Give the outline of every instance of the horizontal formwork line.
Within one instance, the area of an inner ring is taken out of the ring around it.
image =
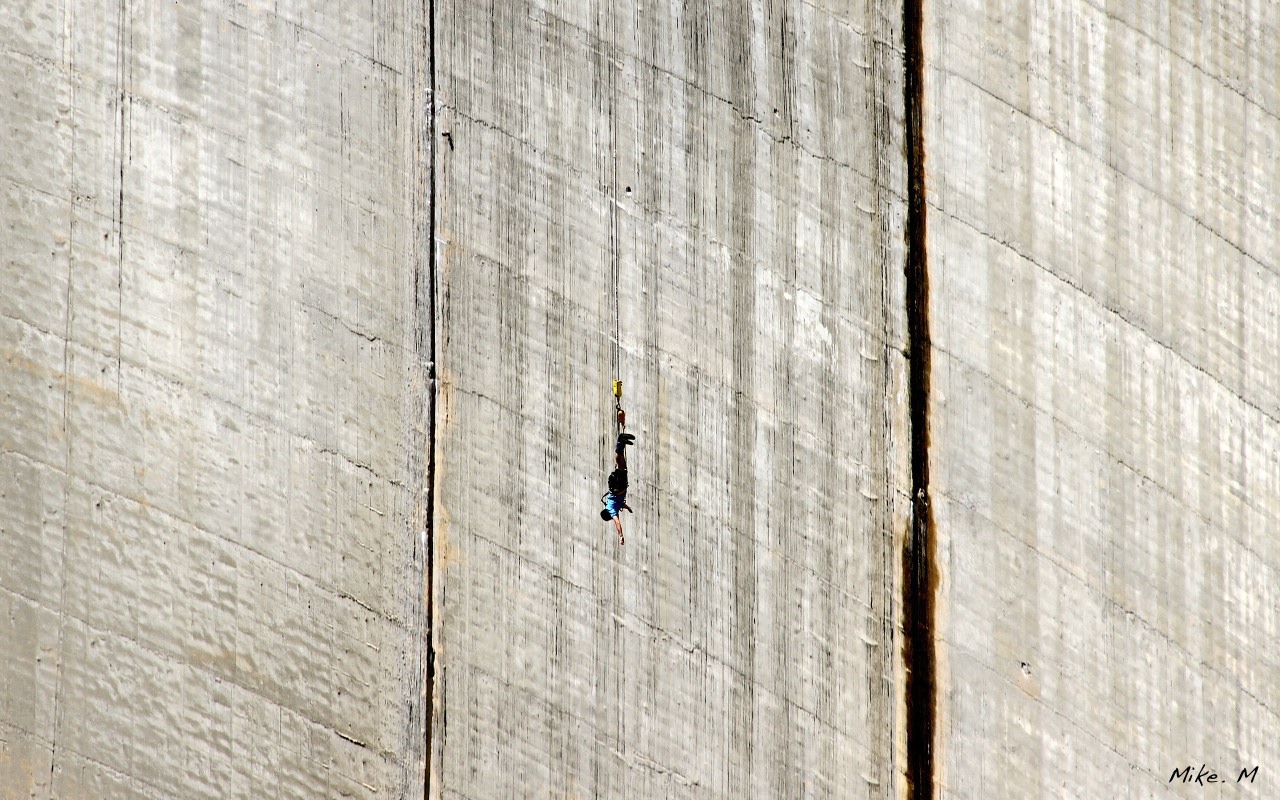
[[[1050,410],[1029,401],[1017,393],[1010,387],[997,382],[988,374],[969,362],[940,347],[934,347],[937,351],[963,368],[988,379],[989,383],[1016,400],[1019,404],[1052,421],[1077,439],[1144,482],[1154,487],[1162,494],[1199,521],[1209,530],[1219,530],[1204,513],[1189,505],[1170,488],[1151,475],[1125,461],[1097,441],[1088,437]],[[1241,495],[1241,499],[1246,507],[1266,517],[1265,509],[1247,501],[1247,495]],[[1241,543],[1242,548],[1261,563],[1267,563],[1256,551]],[[972,506],[961,502],[967,508]]]
[[[186,668],[219,682],[223,682],[257,698],[265,704],[294,714],[300,719],[355,744],[360,744],[326,722],[309,717],[302,711],[266,694],[262,691],[235,680],[235,674],[221,674],[204,665],[183,659],[121,631],[101,627],[64,610],[52,608],[40,600],[1,585],[0,592],[28,603],[62,619],[69,619],[79,624],[87,631],[93,631],[108,639],[124,640],[139,650],[150,654],[171,665]],[[374,750],[383,756],[394,757],[395,753],[385,750]],[[0,724],[8,724],[1,720]]]
[[[1041,549],[1030,545],[1017,533],[1001,525],[982,510],[944,491],[942,495],[966,509],[1016,545],[1022,545],[1050,563],[1062,573],[1101,600],[1104,605],[1114,608],[1126,616],[1131,616],[1171,647],[1185,654],[1187,658],[1223,680],[1227,685],[1238,679],[1238,675],[1226,673],[1210,664],[1173,639],[1171,635],[1140,613],[1123,605],[1098,589],[1072,570],[1069,565]],[[1275,718],[1280,719],[1280,714],[1242,684],[1239,689]],[[970,653],[976,658],[984,653],[964,646],[964,640],[952,637],[942,636],[945,640],[960,650]],[[1280,663],[1273,660],[1269,666]],[[1251,553],[1246,546],[1241,548]],[[986,662],[979,662],[989,667]],[[1257,562],[1266,565],[1264,561]]]
[[[1040,271],[1068,287],[1076,294],[1087,299],[1103,311],[1163,350],[1196,372],[1203,375],[1211,382],[1238,399],[1244,405],[1268,421],[1280,426],[1280,416],[1273,414],[1227,385],[1221,377],[1192,361],[1186,356],[1125,315],[1122,310],[1111,306],[1054,269],[1046,266],[1022,251],[1014,244],[1001,240],[977,227],[974,223],[935,206],[934,210],[964,226],[980,236],[1008,250]],[[953,353],[953,357],[960,357]]]
[[[371,608],[342,589],[326,586],[317,579],[246,544],[183,519],[165,510],[119,493],[114,490],[80,476],[70,475],[59,466],[36,459],[14,450],[2,450],[0,455],[13,455],[27,462],[52,471],[87,488],[96,489],[107,495],[123,500],[150,515],[154,515],[165,521],[177,531],[183,528],[199,532],[209,539],[220,542],[278,568],[303,584],[311,586],[322,594],[338,599],[347,599],[398,629],[407,629],[407,622],[382,611]]]
[[[1091,150],[1087,146],[1062,132],[1047,122],[1014,105],[988,88],[976,83],[967,76],[950,70],[934,67],[940,73],[959,80],[1013,112],[1038,125],[1044,130],[1050,132],[1108,171],[1123,178],[1167,205],[1183,217],[1193,222],[1216,239],[1234,250],[1266,272],[1280,277],[1276,269],[1251,253],[1168,196],[1162,194],[1154,188],[1122,170]],[[930,202],[931,207],[957,219],[954,213]]]

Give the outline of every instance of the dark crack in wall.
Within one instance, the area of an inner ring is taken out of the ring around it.
[[[907,796],[914,800],[931,800],[934,796],[934,750],[937,701],[935,637],[936,567],[936,538],[929,494],[930,456],[929,438],[931,361],[929,266],[927,252],[927,207],[923,118],[924,108],[923,0],[907,0],[903,3],[905,146],[907,179],[906,260],[905,265],[909,360],[908,402],[910,423],[911,521],[902,556],[903,569],[904,687],[906,715],[906,765]]]

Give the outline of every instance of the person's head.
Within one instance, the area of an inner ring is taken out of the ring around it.
[[[608,509],[606,508],[601,510],[600,515],[601,519],[605,521],[609,521],[612,519],[612,515]]]

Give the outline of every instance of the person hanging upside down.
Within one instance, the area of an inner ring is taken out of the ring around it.
[[[615,447],[615,468],[608,477],[608,491],[600,498],[605,507],[601,510],[600,515],[603,521],[613,521],[621,545],[625,543],[622,525],[619,519],[622,509],[634,513],[625,501],[628,485],[625,446],[634,443],[634,435],[620,432]]]

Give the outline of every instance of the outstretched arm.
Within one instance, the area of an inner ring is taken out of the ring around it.
[[[625,542],[622,525],[619,518],[615,516],[613,519],[614,526],[618,535],[620,545],[624,544]]]

